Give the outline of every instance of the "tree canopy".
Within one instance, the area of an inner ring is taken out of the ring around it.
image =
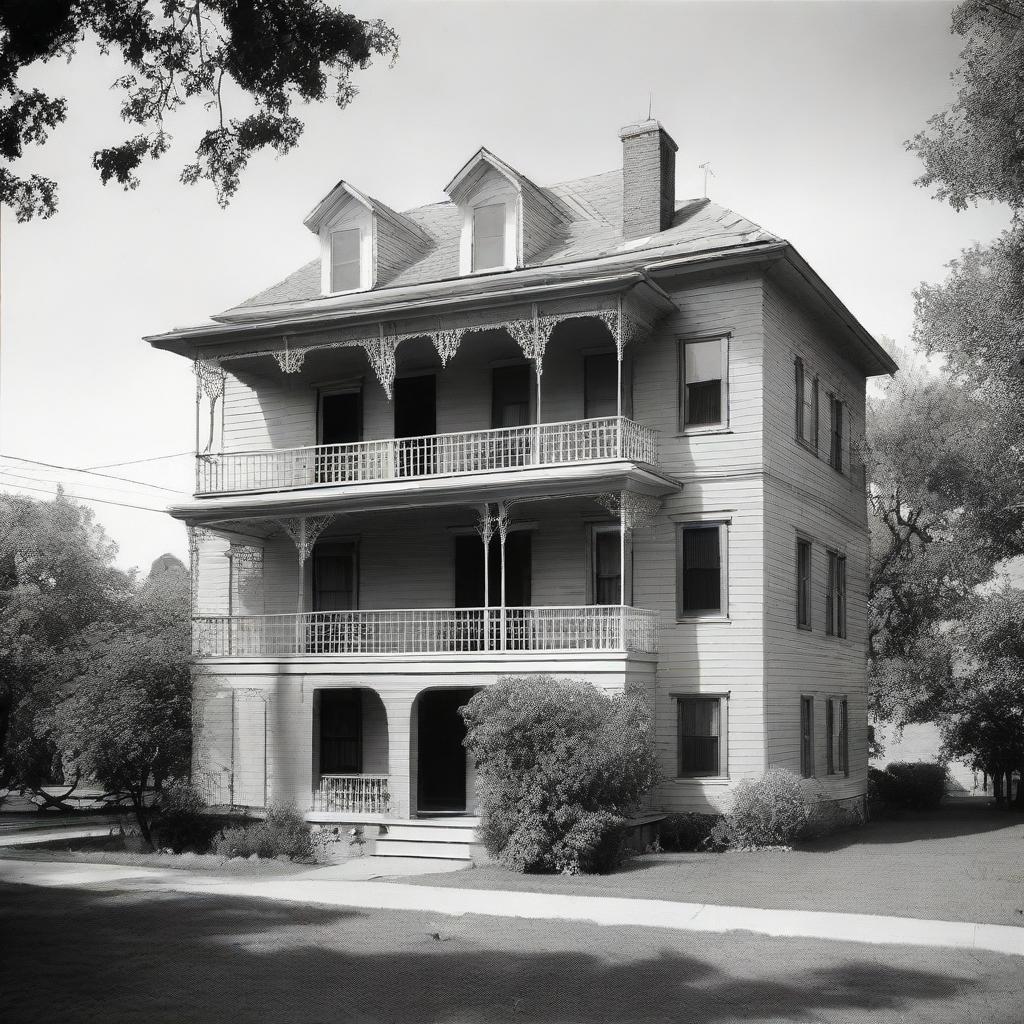
[[[195,144],[194,158],[181,172],[182,182],[211,181],[221,206],[227,204],[238,188],[241,174],[253,154],[266,147],[284,155],[296,145],[305,127],[294,111],[295,103],[323,101],[330,93],[341,108],[355,97],[354,71],[367,67],[374,55],[396,56],[398,35],[380,20],[365,21],[335,8],[328,0],[6,0],[0,7],[0,156],[9,163],[21,157],[26,146],[45,143],[51,131],[67,119],[68,99],[18,84],[23,70],[57,59],[71,60],[86,43],[119,57],[125,70],[112,84],[121,96],[120,112],[132,135],[95,151],[91,161],[103,184],[113,180],[127,188],[137,188],[142,162],[164,156],[172,141],[168,117],[188,103],[201,104],[210,112],[210,124]],[[0,202],[13,208],[20,221],[52,216],[57,207],[57,182],[37,173],[22,177],[9,167],[0,167]]]

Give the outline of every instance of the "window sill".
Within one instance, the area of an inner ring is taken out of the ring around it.
[[[798,446],[802,448],[816,458],[819,458],[817,446],[796,436],[795,440]]]
[[[806,624],[797,623],[796,628],[801,631],[809,633],[813,631],[811,625]]]
[[[704,622],[727,623],[731,623],[732,619],[728,616],[716,615],[691,615],[679,617],[675,620],[677,624],[686,623],[700,623]]]
[[[677,776],[672,781],[676,783],[694,783],[716,785],[720,786],[729,784],[731,780],[728,776]]]
[[[677,432],[675,436],[680,437],[711,435],[730,434],[734,433],[732,428],[726,425],[714,426],[704,426],[684,427],[681,431]]]

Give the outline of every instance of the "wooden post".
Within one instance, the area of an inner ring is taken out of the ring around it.
[[[619,560],[620,574],[620,642],[622,649],[626,650],[626,634],[625,567],[626,507],[625,492],[621,492],[620,497],[620,556]]]
[[[506,551],[507,523],[499,520],[500,563],[500,649],[505,650],[507,645],[506,583]],[[505,514],[503,507],[499,504],[499,516]]]
[[[488,650],[490,646],[489,629],[489,546],[492,534],[491,530],[490,509],[489,503],[482,506],[481,517],[481,537],[483,545],[483,650]]]

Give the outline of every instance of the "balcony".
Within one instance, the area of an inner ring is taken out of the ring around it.
[[[199,658],[348,657],[383,657],[401,655],[440,655],[457,656],[484,653],[628,652],[653,655],[657,651],[658,615],[655,611],[623,605],[594,605],[590,606],[366,610],[247,616],[200,616],[193,619],[193,652]]]
[[[196,495],[215,495],[281,491],[480,474],[621,460],[654,467],[658,458],[656,432],[624,417],[599,418],[505,428],[289,449],[202,455],[197,460]]]

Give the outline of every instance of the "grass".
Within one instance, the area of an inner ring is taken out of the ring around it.
[[[202,1024],[227,1021],[374,1024],[393,1021],[462,1024],[514,1022],[745,1024],[761,1021],[830,1021],[834,1024],[876,1024],[955,1020],[962,1024],[1019,1024],[1022,993],[1019,960],[986,953],[771,938],[746,934],[699,935],[643,928],[608,928],[590,924],[299,906],[249,899],[103,889],[0,886],[0,1019],[6,1024],[71,1021],[81,1024]]]
[[[983,801],[962,800],[934,811],[871,822],[862,828],[806,844],[790,852],[666,853],[637,857],[618,873],[602,876],[521,875],[492,864],[448,875],[426,875],[402,879],[404,883],[474,889],[496,889],[666,900],[775,909],[829,911],[1004,924],[1024,926],[1024,818],[990,807]]]

